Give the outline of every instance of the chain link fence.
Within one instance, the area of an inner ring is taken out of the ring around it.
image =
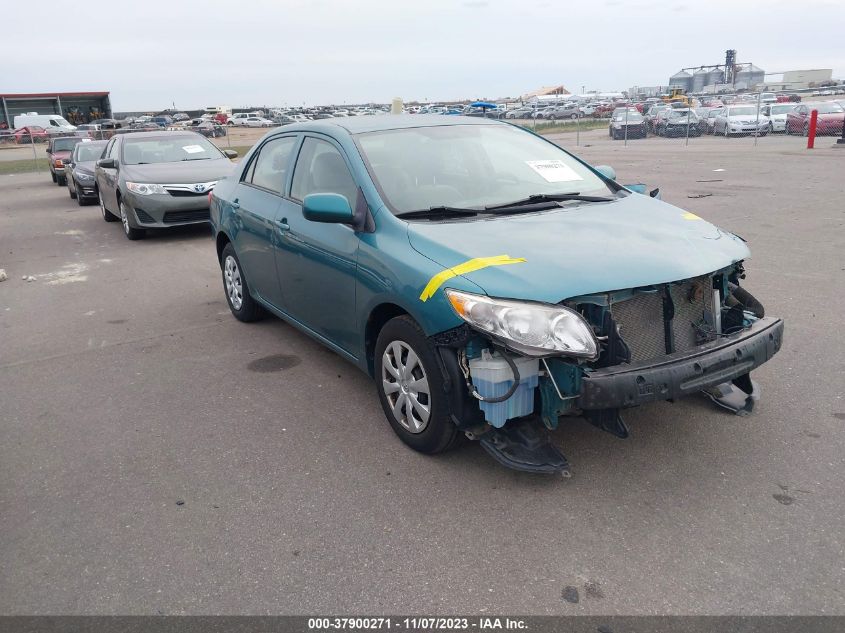
[[[620,141],[624,147],[630,142],[645,141],[651,143],[680,142],[686,145],[693,143],[723,143],[736,138],[753,139],[754,144],[765,142],[778,143],[796,147],[807,146],[808,136],[842,138],[845,124],[845,90],[827,90],[822,94],[807,92],[803,94],[778,94],[767,92],[748,92],[740,94],[665,98],[652,98],[644,101],[626,100],[587,102],[577,100],[545,106],[529,104],[510,108],[498,117],[543,134],[563,134],[577,145],[587,142],[593,143],[605,134],[610,141]]]

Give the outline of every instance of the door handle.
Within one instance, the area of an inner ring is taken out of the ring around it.
[[[290,226],[287,222],[287,218],[284,218],[280,220],[275,221],[278,227],[281,232],[285,232],[290,230]]]
[[[237,198],[231,202],[231,205],[234,210],[236,210],[240,208],[240,205]]]

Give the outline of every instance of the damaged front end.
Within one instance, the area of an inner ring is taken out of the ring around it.
[[[741,415],[749,414],[760,393],[749,372],[768,360],[781,348],[783,320],[765,316],[762,305],[739,285],[744,274],[741,262],[712,274],[674,282],[572,298],[551,307],[548,325],[529,314],[512,316],[510,302],[491,299],[480,301],[461,292],[450,295],[451,304],[468,324],[433,337],[448,378],[453,422],[472,439],[478,439],[487,452],[505,466],[525,471],[570,474],[567,459],[550,443],[548,431],[556,429],[562,416],[580,416],[597,427],[623,439],[629,434],[620,412],[624,409],[655,401],[675,399],[701,391],[719,406]],[[546,338],[538,336],[527,346],[532,329],[549,329]]]

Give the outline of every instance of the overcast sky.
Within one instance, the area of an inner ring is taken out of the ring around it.
[[[246,106],[386,102],[398,95],[409,101],[515,96],[544,85],[563,84],[570,90],[624,90],[633,85],[660,85],[681,67],[723,62],[726,48],[737,48],[739,62],[753,62],[767,72],[832,67],[835,77],[845,77],[845,0],[818,0],[702,0],[673,2],[616,0],[454,0],[325,0],[133,1],[117,0],[103,4],[56,2],[5,2],[2,21],[0,93],[110,90],[114,111],[163,109],[174,103],[180,110],[215,105]]]

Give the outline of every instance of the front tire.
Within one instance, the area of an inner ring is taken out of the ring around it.
[[[98,198],[100,206],[103,219],[107,222],[114,222],[118,220],[116,216],[106,209],[103,199],[102,195],[98,191]]]
[[[250,296],[249,288],[240,263],[232,244],[228,243],[224,248],[221,255],[221,265],[223,282],[227,303],[234,317],[243,322],[252,322],[263,318],[263,308]]]
[[[125,236],[130,240],[135,241],[145,237],[145,230],[135,228],[130,225],[125,206],[122,200],[119,200],[120,217],[123,227]]]
[[[436,349],[428,340],[418,324],[407,315],[391,319],[380,331],[375,348],[375,377],[378,395],[387,419],[394,431],[405,444],[417,451],[428,454],[440,453],[453,446],[460,436],[460,432],[451,420],[443,377],[436,359]]]
[[[78,200],[78,195],[76,190],[75,183],[75,181],[71,182],[69,180],[68,185],[68,190],[70,198]],[[74,185],[72,188],[71,185]]]

